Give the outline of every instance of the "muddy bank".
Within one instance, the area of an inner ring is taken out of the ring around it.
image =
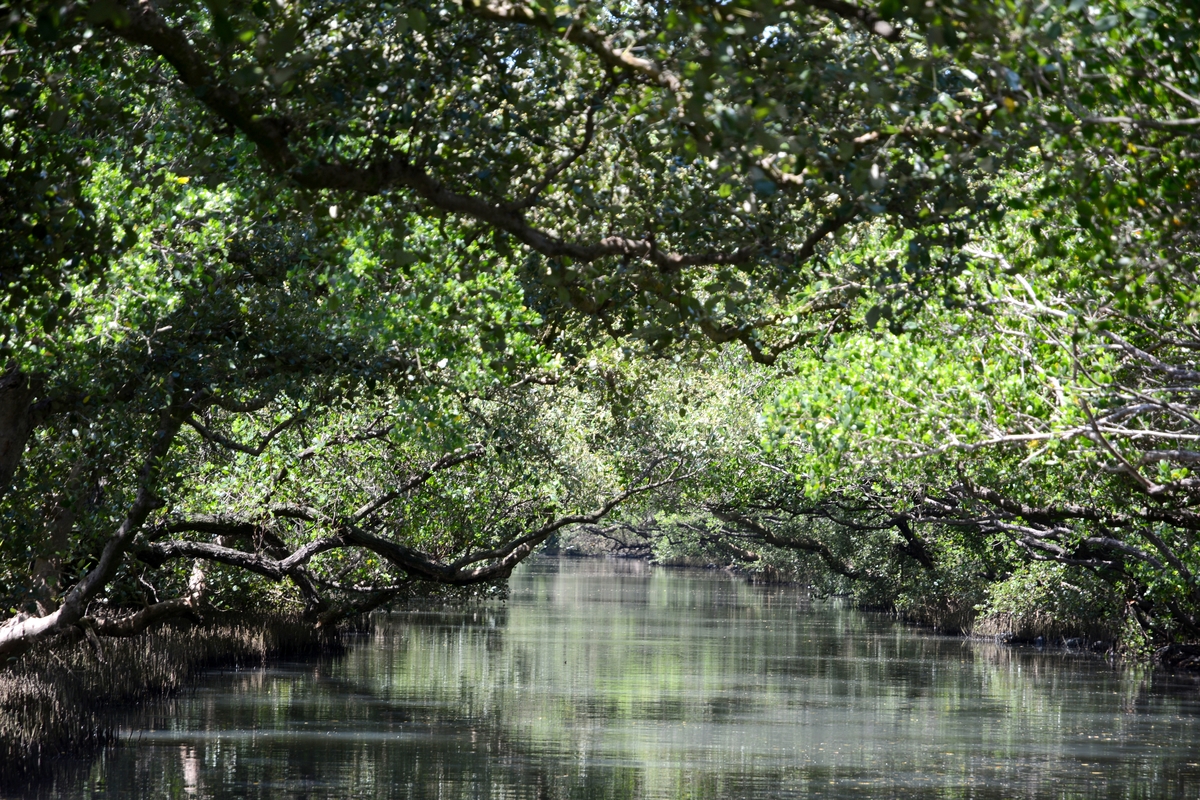
[[[207,669],[258,666],[271,659],[304,657],[339,650],[343,645],[338,635],[316,631],[311,624],[290,616],[265,616],[253,621],[235,620],[210,621],[202,625],[169,626],[131,638],[82,641],[66,646],[36,648],[0,668],[0,791],[19,789],[46,774],[60,756],[79,756],[113,741],[112,711],[180,690]]]

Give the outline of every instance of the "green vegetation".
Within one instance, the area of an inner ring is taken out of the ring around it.
[[[419,591],[497,593],[516,564],[542,546],[585,535],[671,559],[700,559],[793,578],[950,630],[1100,641],[1137,652],[1200,641],[1199,459],[1196,204],[1200,194],[1200,34],[1190,2],[736,1],[706,5],[405,0],[401,3],[144,0],[16,1],[0,10],[0,361],[0,653],[139,634],[172,619],[291,610],[323,630]]]

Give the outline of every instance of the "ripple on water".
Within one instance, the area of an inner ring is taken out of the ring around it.
[[[1200,694],[1189,679],[1113,668],[1102,662],[929,635],[831,603],[809,603],[792,587],[754,587],[721,573],[668,571],[606,561],[548,560],[529,563],[516,573],[508,603],[459,609],[426,609],[380,617],[374,634],[337,659],[210,675],[195,691],[143,710],[120,731],[124,744],[63,775],[43,793],[52,797],[345,798],[844,798],[1194,798],[1200,786]]]

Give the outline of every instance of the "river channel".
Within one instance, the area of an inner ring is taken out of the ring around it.
[[[724,573],[665,570],[628,562],[543,559],[526,564],[513,576],[509,600],[470,608],[409,610],[379,617],[375,630],[336,659],[209,675],[193,692],[142,710],[125,725],[124,743],[46,789],[56,797],[105,798],[697,798],[1200,798],[1200,691],[1192,679],[1111,666],[1102,660],[935,636],[827,601],[810,603],[796,587],[754,586]]]

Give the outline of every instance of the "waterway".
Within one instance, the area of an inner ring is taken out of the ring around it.
[[[1191,678],[1113,666],[1100,659],[940,637],[828,601],[811,602],[795,587],[754,586],[725,573],[655,569],[638,562],[539,559],[514,574],[508,601],[467,607],[413,609],[379,617],[374,631],[336,659],[209,675],[194,691],[140,710],[123,722],[123,742],[41,790],[67,798],[564,798],[1200,798],[1200,690]]]

